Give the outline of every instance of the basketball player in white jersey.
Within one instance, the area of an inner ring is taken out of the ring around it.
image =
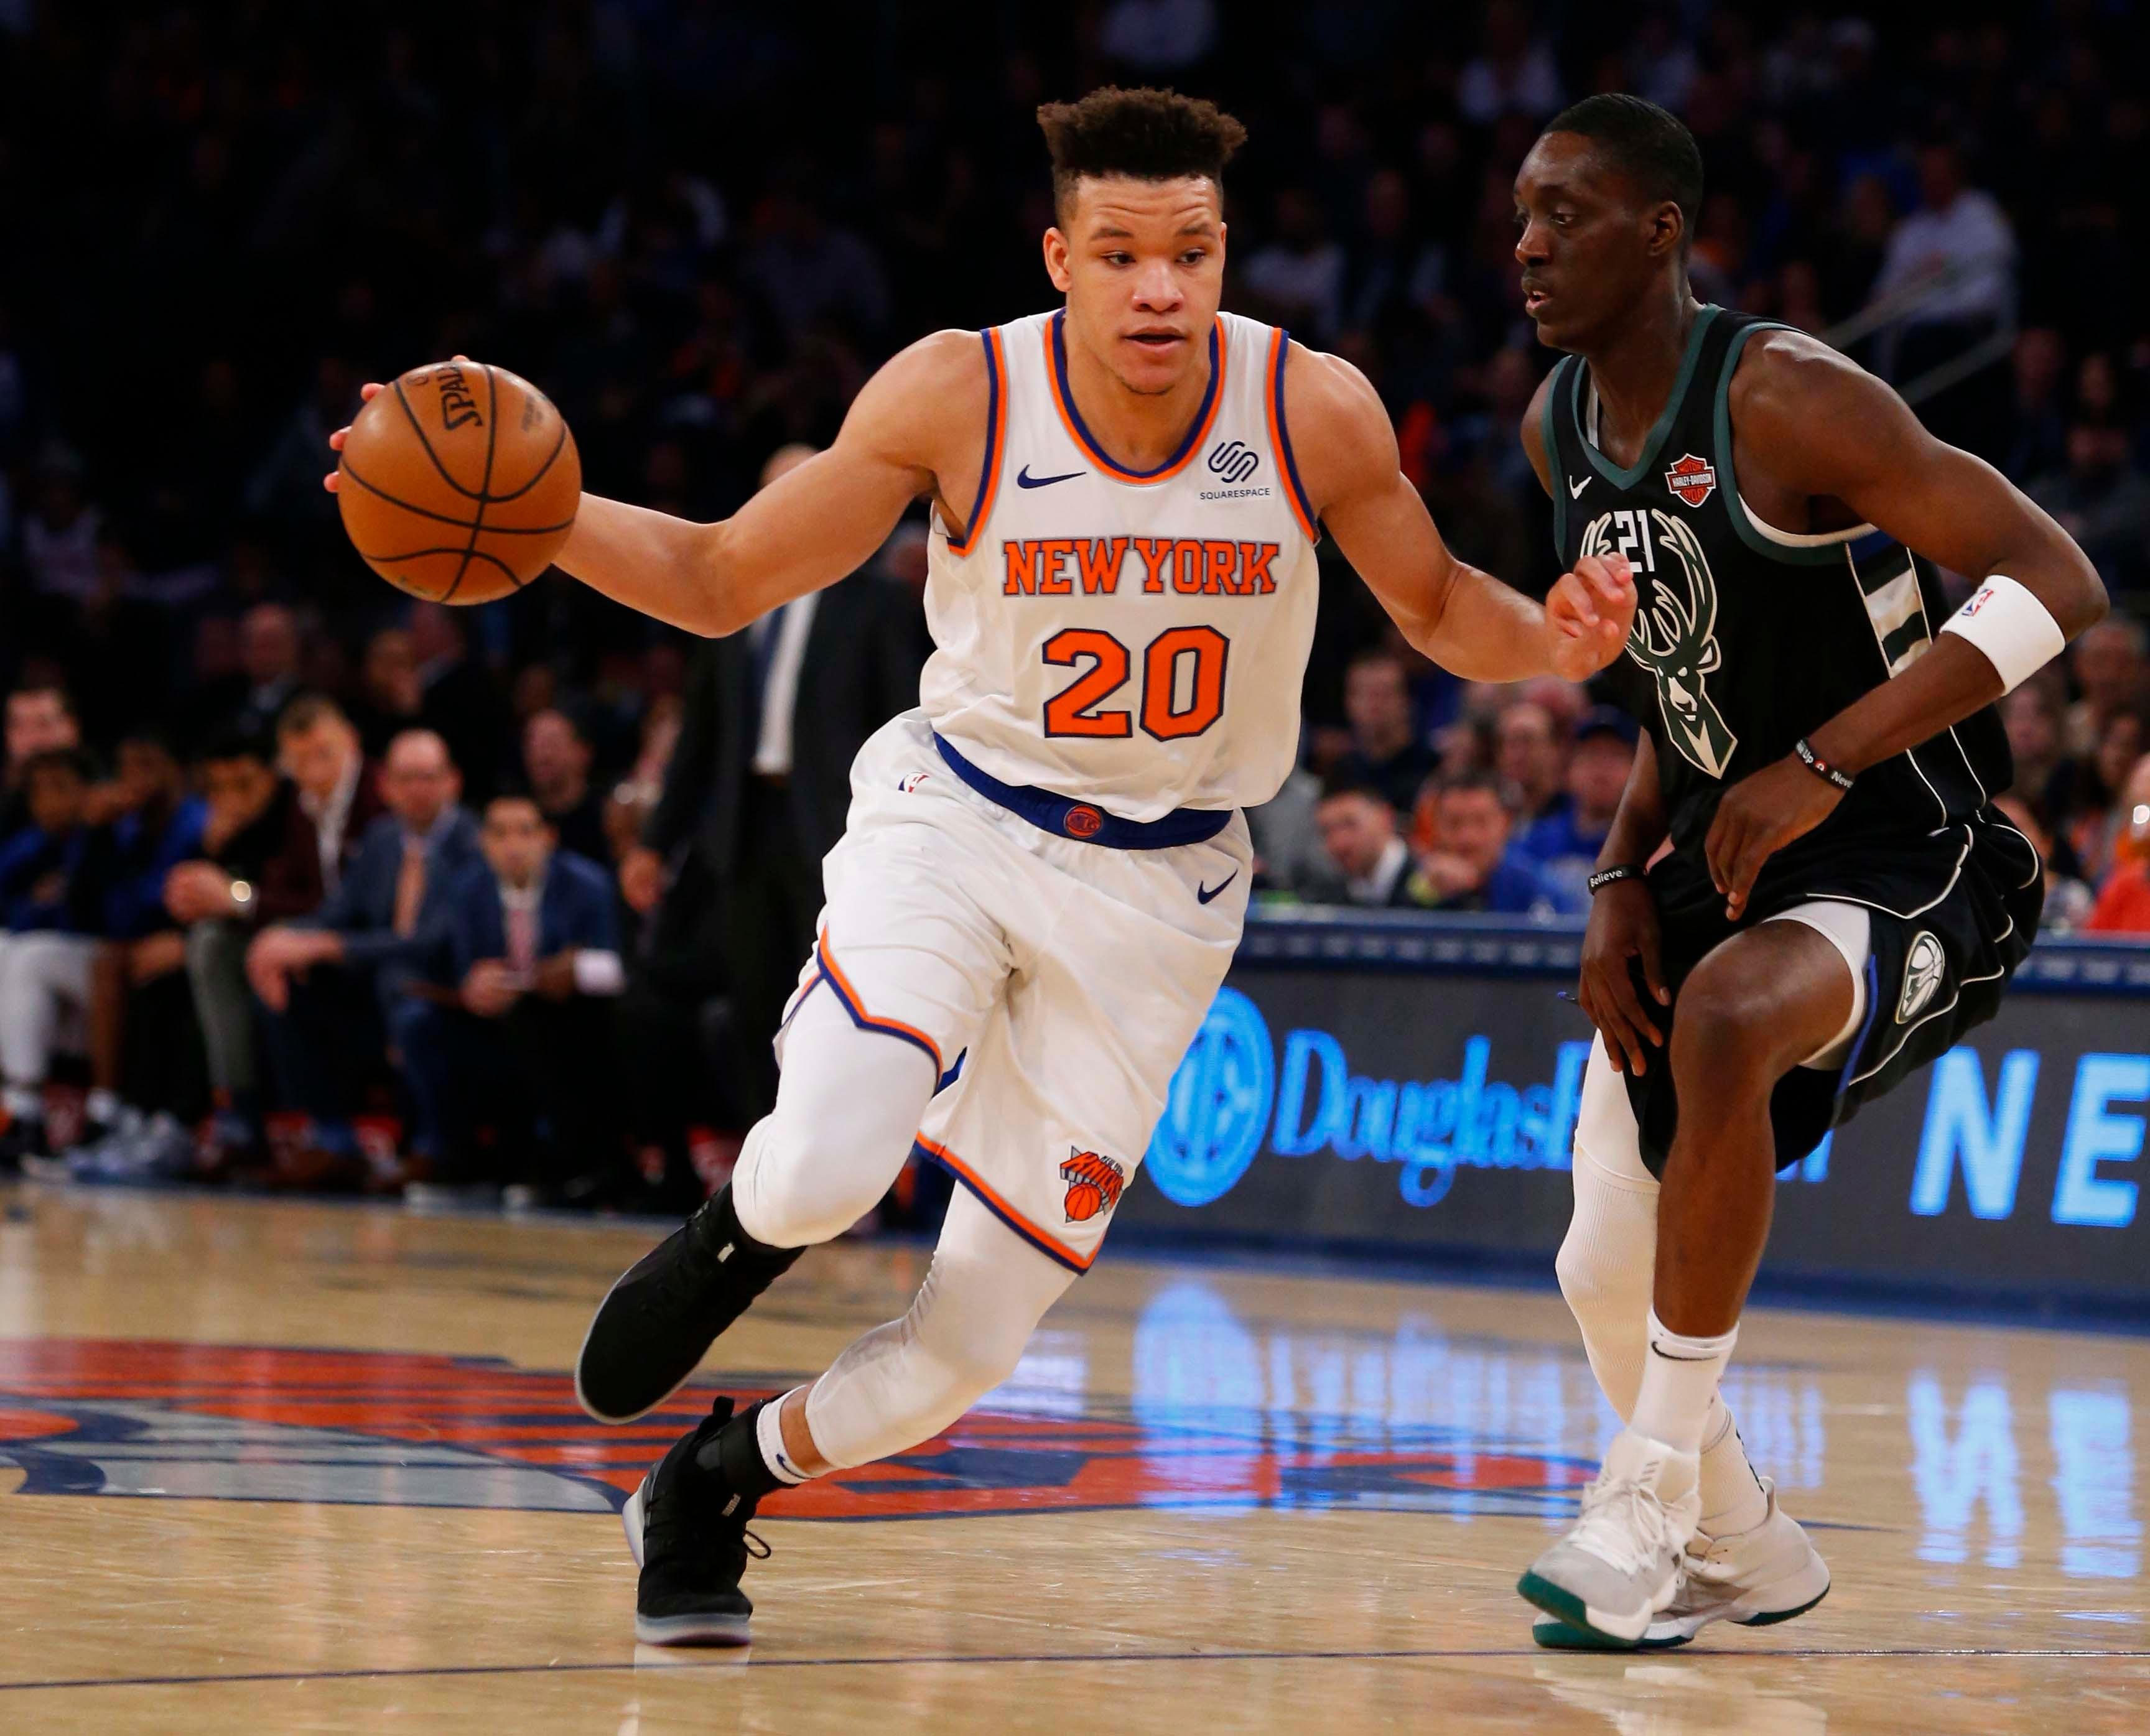
[[[1317,598],[1316,527],[1327,530],[1415,646],[1466,679],[1587,678],[1623,649],[1635,598],[1624,560],[1582,558],[1541,606],[1449,555],[1408,481],[1382,404],[1355,369],[1219,308],[1224,253],[1220,174],[1244,130],[1212,105],[1164,92],[1107,90],[1040,112],[1053,156],[1057,224],[1044,237],[1044,264],[1066,306],[985,332],[940,332],[896,356],[862,390],[834,445],[711,526],[586,495],[561,566],[608,596],[694,632],[722,635],[858,568],[920,497],[933,508],[927,608],[935,645],[917,709],[889,722],[860,753],[847,835],[827,859],[819,940],[777,1038],[783,1072],[776,1108],[749,1132],[733,1182],[612,1289],[578,1358],[578,1395],[593,1416],[623,1422],[657,1406],[689,1375],[716,1336],[808,1245],[834,1237],[874,1207],[915,1148],[959,1181],[928,1277],[907,1315],[861,1338],[817,1381],[739,1414],[726,1398],[648,1476],[624,1516],[638,1563],[638,1638],[658,1643],[743,1643],[751,1606],[739,1587],[756,1503],[791,1483],[885,1457],[932,1437],[1010,1373],[1039,1318],[1091,1262],[1239,938],[1253,866],[1243,808],[1269,800],[1293,765]]]

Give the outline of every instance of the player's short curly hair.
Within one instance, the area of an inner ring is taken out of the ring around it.
[[[1588,96],[1556,115],[1543,129],[1544,134],[1568,132],[1592,139],[1618,171],[1627,176],[1646,200],[1671,202],[1679,207],[1683,219],[1683,257],[1690,245],[1703,192],[1703,167],[1698,145],[1687,127],[1669,111],[1637,95],[1610,93]]]
[[[1126,88],[1107,86],[1093,91],[1076,102],[1045,103],[1037,112],[1052,158],[1056,214],[1065,216],[1076,184],[1083,177],[1126,176],[1150,181],[1204,175],[1222,188],[1224,167],[1247,138],[1244,126],[1210,101],[1155,88]]]

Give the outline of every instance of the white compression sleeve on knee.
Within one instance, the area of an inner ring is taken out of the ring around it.
[[[915,1045],[855,1025],[826,985],[814,988],[800,1005],[786,1034],[776,1108],[749,1130],[734,1178],[734,1206],[747,1234],[770,1247],[800,1247],[836,1237],[875,1207],[899,1174],[937,1082],[931,1060]]]
[[[960,1188],[953,1197],[930,1273],[904,1319],[879,1326],[846,1348],[808,1393],[805,1420],[817,1451],[835,1467],[847,1468],[881,1459],[933,1437],[1012,1372],[1038,1321],[1075,1276],[1008,1230]]]

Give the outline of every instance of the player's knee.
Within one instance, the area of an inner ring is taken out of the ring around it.
[[[1690,1080],[1698,1088],[1723,1089],[1746,1080],[1774,1081],[1798,1058],[1785,1056],[1786,1029],[1783,1007],[1769,984],[1707,962],[1683,987],[1672,1041],[1671,1062],[1683,1088]]]
[[[1651,1250],[1616,1249],[1602,1234],[1587,1234],[1580,1222],[1572,1223],[1556,1255],[1555,1269],[1559,1288],[1572,1314],[1586,1322],[1624,1308],[1638,1314],[1648,1303],[1652,1274]]]
[[[775,1246],[801,1246],[835,1238],[876,1209],[907,1156],[916,1129],[863,1095],[852,1100],[836,1098],[811,1107],[786,1102],[756,1127],[742,1156],[736,1202],[749,1234]]]
[[[952,1398],[960,1398],[965,1407],[1009,1378],[1017,1368],[1032,1331],[1032,1324],[975,1314],[970,1318],[931,1332],[927,1342],[932,1359],[941,1368]]]

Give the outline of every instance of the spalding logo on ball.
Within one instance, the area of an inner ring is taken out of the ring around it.
[[[357,413],[340,457],[337,493],[344,527],[359,553],[378,574],[408,593],[431,602],[474,605],[511,594],[547,569],[568,539],[581,497],[581,471],[574,440],[555,406],[530,383],[504,369],[459,360],[413,369],[375,395]]]

